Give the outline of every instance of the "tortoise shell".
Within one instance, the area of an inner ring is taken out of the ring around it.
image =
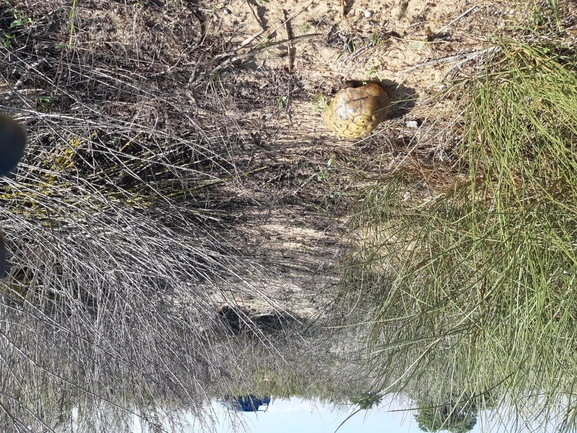
[[[324,115],[324,122],[327,127],[338,135],[347,138],[359,138],[369,133],[383,120],[390,110],[390,99],[388,94],[381,86],[372,82],[360,87],[353,87],[340,90],[334,97]]]

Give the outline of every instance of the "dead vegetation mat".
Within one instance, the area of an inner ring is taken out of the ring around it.
[[[150,216],[169,228],[180,224],[173,215],[182,215],[193,230],[219,236],[217,252],[249,256],[276,274],[274,287],[313,293],[334,280],[330,272],[344,248],[343,219],[361,188],[404,169],[426,188],[441,186],[454,174],[459,138],[453,97],[436,98],[446,83],[481,63],[491,34],[534,8],[534,2],[505,7],[501,2],[443,1],[434,3],[414,0],[384,2],[371,0],[322,2],[229,0],[209,1],[9,1],[0,5],[0,29],[3,35],[0,49],[1,109],[25,123],[31,143],[17,180],[31,189],[44,188],[44,201],[7,192],[2,197],[9,212],[46,224],[47,219],[36,211],[40,203],[47,210],[51,230],[71,218],[70,207],[89,202],[93,209],[121,206]],[[391,115],[375,135],[354,143],[336,139],[321,124],[321,108],[345,79],[376,80],[383,83],[396,101]],[[54,202],[69,204],[63,212]]]

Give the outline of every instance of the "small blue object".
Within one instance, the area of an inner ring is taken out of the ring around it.
[[[268,405],[270,404],[271,400],[270,396],[266,396],[263,398],[259,398],[254,395],[250,394],[245,396],[231,397],[228,396],[221,400],[217,400],[219,403],[228,409],[233,411],[252,412],[264,411],[268,410]],[[260,406],[266,406],[266,409],[260,409]]]
[[[7,175],[15,169],[23,155],[26,144],[26,134],[22,126],[8,116],[2,115],[0,113],[0,176],[4,176]]]

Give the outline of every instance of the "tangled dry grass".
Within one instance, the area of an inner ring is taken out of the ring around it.
[[[256,344],[262,357],[274,352],[277,366],[286,363],[277,346],[290,324],[303,325],[299,302],[271,288],[283,286],[271,270],[242,250],[249,235],[236,229],[235,222],[243,217],[243,208],[269,200],[266,183],[280,175],[257,156],[260,143],[231,112],[243,105],[263,103],[256,90],[225,85],[226,74],[211,74],[222,51],[219,41],[208,41],[199,7],[188,2],[152,3],[96,2],[59,2],[13,2],[0,5],[0,60],[2,101],[0,108],[27,126],[29,144],[16,176],[2,179],[0,219],[10,253],[9,275],[0,284],[2,295],[2,344],[3,388],[1,423],[12,431],[53,431],[64,426],[80,401],[76,423],[85,431],[96,431],[107,423],[127,427],[133,414],[153,428],[162,429],[161,405],[174,411],[186,408],[201,418],[207,429],[212,419],[205,402],[252,381],[245,376],[231,373],[254,361],[236,356]],[[253,336],[253,343],[231,343],[228,339],[242,328]],[[231,319],[222,308],[235,312]]]

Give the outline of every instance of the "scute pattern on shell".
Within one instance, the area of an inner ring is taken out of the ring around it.
[[[387,93],[381,86],[376,83],[369,83],[363,86],[354,88],[346,88],[339,91],[334,97],[324,115],[324,123],[330,130],[343,137],[350,138],[359,138],[371,132],[386,116],[390,109],[390,99]]]

